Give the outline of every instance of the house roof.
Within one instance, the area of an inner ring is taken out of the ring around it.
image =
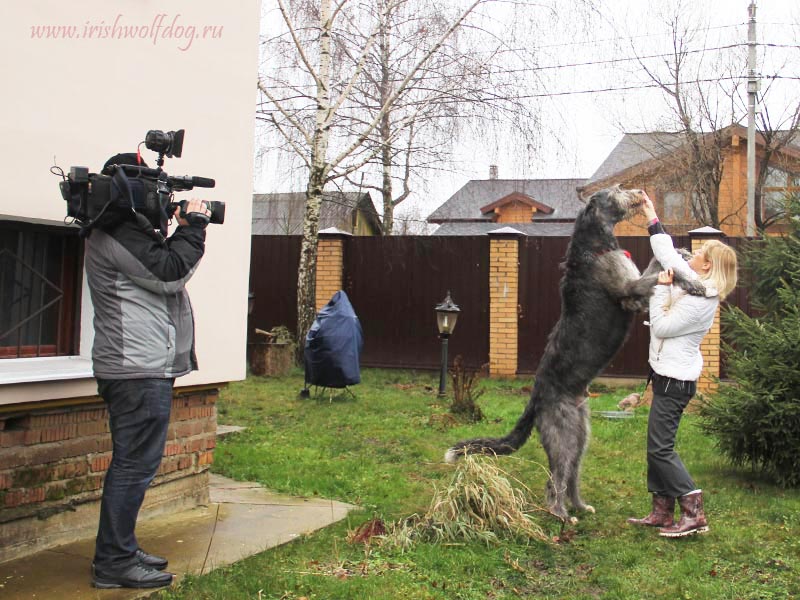
[[[648,160],[665,156],[683,145],[685,137],[683,133],[657,132],[647,132],[645,133],[625,133],[620,141],[584,185],[588,186],[596,182],[607,178]]]
[[[252,235],[302,235],[305,210],[305,192],[291,192],[289,193],[253,194]],[[352,213],[358,208],[376,233],[381,228],[380,220],[369,193],[349,192],[324,192],[320,211],[319,229],[350,227],[348,232],[352,233]]]
[[[498,208],[508,204],[519,203],[529,206],[544,214],[551,214],[554,209],[520,192],[513,192],[480,209],[482,214],[486,214],[492,212]]]
[[[617,145],[593,174],[580,189],[596,187],[592,185],[601,182],[612,184],[617,182],[610,179],[616,176],[623,178],[626,170],[651,161],[657,162],[684,146],[686,139],[685,134],[681,132],[647,132],[643,133],[626,133]],[[727,142],[735,135],[746,140],[747,129],[741,125],[735,124],[718,131]],[[795,136],[781,151],[795,156],[800,150],[800,136]],[[756,138],[757,144],[763,144],[763,139],[759,133]],[[777,135],[786,135],[790,131],[778,131]]]
[[[490,232],[496,231],[504,226],[493,222],[445,222],[440,225],[432,235],[439,236],[475,236],[486,235]],[[515,223],[509,226],[527,236],[533,237],[546,236],[571,236],[574,228],[574,222],[541,222]]]
[[[482,213],[482,209],[514,193],[525,195],[533,201],[554,209],[549,215],[544,212],[536,212],[536,220],[540,222],[573,220],[583,205],[577,194],[577,188],[585,183],[584,179],[491,179],[487,180],[471,180],[428,216],[427,221],[433,223],[445,223],[455,221],[467,222],[471,221],[479,223],[484,221],[496,227],[496,223],[491,223],[492,212]]]

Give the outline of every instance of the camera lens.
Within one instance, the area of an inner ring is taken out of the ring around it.
[[[170,157],[180,157],[182,152],[182,147],[185,130],[181,129],[182,130],[165,132],[158,130],[151,130],[147,132],[145,139],[145,144],[148,149]]]

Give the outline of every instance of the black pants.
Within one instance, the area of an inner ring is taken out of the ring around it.
[[[696,489],[694,482],[674,448],[677,431],[684,410],[696,392],[696,381],[682,381],[653,374],[653,397],[648,422],[647,461],[648,469],[647,473],[648,489],[651,493],[674,498],[684,495]]]
[[[113,447],[112,459],[104,483],[94,561],[97,568],[101,570],[124,568],[133,563],[138,545],[134,531],[139,511],[147,488],[152,481],[160,465],[164,449],[169,422],[174,379],[152,379],[108,380],[98,379],[98,391],[107,404]]]

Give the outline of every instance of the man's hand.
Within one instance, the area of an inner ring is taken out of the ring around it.
[[[198,224],[204,226],[209,222],[211,213],[208,209],[204,201],[200,199],[193,198],[187,202],[184,212],[185,217],[181,217],[181,207],[177,206],[174,216],[181,226],[189,226],[193,224]]]
[[[659,272],[658,277],[658,285],[671,285],[673,282],[673,278],[674,274],[672,269],[667,269],[667,270]]]

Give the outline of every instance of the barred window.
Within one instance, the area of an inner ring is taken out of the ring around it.
[[[681,191],[668,191],[663,197],[664,209],[663,216],[666,221],[680,223],[684,222],[686,213],[686,194]]]
[[[800,194],[800,175],[794,174],[779,168],[773,167],[768,167],[762,190],[762,211],[765,219],[773,219],[781,217],[784,213],[786,202],[788,196]]]
[[[662,216],[665,221],[672,224],[691,223],[691,201],[697,202],[697,193],[692,191],[691,195],[684,191],[670,190],[663,192],[663,211]]]
[[[0,219],[0,358],[17,358],[78,355],[80,296],[82,276],[83,245],[74,228],[25,221]]]

